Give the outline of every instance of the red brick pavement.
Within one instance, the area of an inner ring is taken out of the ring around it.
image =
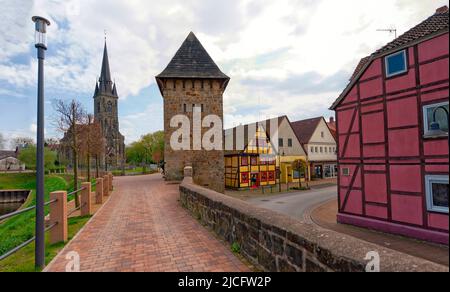
[[[81,271],[87,271],[112,272],[116,271],[127,272],[156,272],[160,271],[167,272],[230,272],[249,271],[248,267],[244,264],[231,252],[230,248],[217,239],[194,219],[181,207],[179,201],[178,185],[170,185],[163,181],[160,175],[151,176],[119,177],[114,180],[115,190],[111,198],[82,231],[66,247],[45,270],[52,272],[64,271],[69,261],[65,259],[68,253],[74,251],[80,255]]]

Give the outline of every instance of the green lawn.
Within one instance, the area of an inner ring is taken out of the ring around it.
[[[0,262],[0,272],[39,272],[35,269],[34,256],[34,251],[35,247],[34,243],[33,243],[23,249],[5,260]],[[68,223],[68,235],[69,241],[77,234],[84,225],[88,222],[91,217],[79,217],[77,218],[69,218]],[[49,244],[47,235],[46,240],[46,264],[49,264],[52,259],[64,248],[65,244],[61,243],[52,245]]]
[[[126,169],[125,171],[125,175],[132,175],[147,174],[151,174],[158,173],[156,172],[158,171],[147,168],[145,172],[144,171],[143,167],[137,167],[133,169]],[[122,171],[120,170],[111,171],[114,176],[120,176],[122,175]]]
[[[23,242],[33,237],[35,233],[35,211],[31,211],[12,218],[0,224],[0,255],[19,245]],[[0,174],[0,189],[21,189],[32,190],[32,195],[28,200],[24,207],[36,205],[35,191],[36,183],[35,174]],[[73,183],[70,183],[67,179],[57,175],[49,175],[45,177],[45,201],[49,201],[49,194],[54,191],[61,190],[71,190],[73,187]],[[21,261],[18,261],[15,266],[10,263],[15,263],[11,259],[16,258],[16,255],[4,261],[5,262],[9,262],[8,269],[19,270],[23,268],[30,271],[28,266],[21,267]],[[31,248],[31,245],[17,254],[17,255],[21,255],[31,262],[34,262],[34,254],[31,259],[27,259],[27,250]],[[0,261],[0,271],[2,271],[4,263]],[[48,206],[46,209],[46,213],[48,213]],[[78,228],[73,228],[74,232]],[[72,223],[75,219],[71,219]]]

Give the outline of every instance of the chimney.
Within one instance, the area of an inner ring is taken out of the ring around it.
[[[335,122],[335,121],[334,117],[330,117],[330,124],[334,124]]]
[[[448,11],[448,7],[447,6],[443,6],[441,7],[436,10],[436,14],[442,14],[447,12]]]

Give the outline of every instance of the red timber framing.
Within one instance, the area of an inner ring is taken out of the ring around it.
[[[425,175],[449,175],[449,146],[447,137],[424,138],[424,127],[423,106],[449,101],[449,75],[448,32],[406,48],[408,64],[408,70],[403,74],[388,78],[386,74],[384,55],[374,59],[340,103],[335,106],[338,138],[339,193],[338,197],[339,209],[338,221],[438,242],[448,244],[449,214],[429,211],[427,204]]]

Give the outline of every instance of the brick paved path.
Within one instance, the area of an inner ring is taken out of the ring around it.
[[[55,259],[48,267],[46,271],[64,271],[68,262],[65,258],[68,252],[75,251],[79,253],[81,264],[81,271],[146,271],[187,272],[192,271],[231,272],[248,271],[248,267],[233,255],[229,248],[217,239],[186,212],[177,201],[179,196],[178,185],[169,185],[162,180],[160,174],[151,176],[121,177],[114,179],[115,190],[111,198],[86,227]]]

